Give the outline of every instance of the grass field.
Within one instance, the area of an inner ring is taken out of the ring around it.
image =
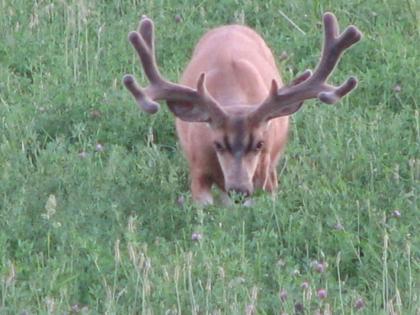
[[[419,189],[420,169],[419,77],[420,6],[415,0],[297,1],[170,1],[74,0],[58,1],[0,0],[0,314],[415,314],[420,314],[420,230]],[[145,83],[137,58],[127,40],[127,33],[136,28],[140,15],[146,14],[155,20],[158,61],[164,74],[175,81],[179,78],[196,42],[204,32],[214,26],[229,23],[246,23],[261,33],[277,56],[279,66],[286,82],[304,69],[314,67],[320,53],[322,37],[321,16],[327,10],[334,11],[341,25],[355,24],[364,32],[364,39],[345,55],[334,76],[336,84],[352,73],[360,79],[359,88],[334,107],[311,101],[293,117],[290,140],[279,168],[280,189],[275,197],[259,192],[251,209],[239,206],[198,208],[191,203],[187,165],[178,146],[172,116],[166,108],[152,116],[140,112],[121,82],[124,73],[133,73]],[[287,59],[278,57],[285,51]]]

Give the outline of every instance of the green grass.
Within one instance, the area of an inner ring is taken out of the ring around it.
[[[303,314],[408,314],[420,314],[420,231],[418,202],[420,173],[419,72],[419,7],[414,0],[320,1],[177,1],[91,1],[83,0],[53,1],[1,0],[0,5],[0,314],[300,314],[294,309],[304,308]],[[140,14],[146,14],[155,20],[158,60],[162,71],[172,80],[178,80],[199,37],[213,26],[235,22],[245,22],[263,35],[278,57],[285,50],[290,58],[279,63],[286,82],[301,70],[315,66],[321,47],[321,14],[327,10],[335,12],[341,25],[356,24],[364,33],[364,40],[345,55],[334,76],[334,82],[340,82],[351,73],[360,79],[359,88],[335,107],[311,101],[293,117],[290,140],[279,168],[280,188],[274,199],[266,194],[258,194],[254,208],[223,208],[215,206],[200,210],[191,204],[187,165],[177,143],[172,117],[166,108],[152,117],[140,112],[120,82],[124,73],[134,73],[144,83],[138,61],[127,40],[127,33],[136,27]],[[323,288],[329,293],[323,301],[318,298],[317,290]],[[356,299],[363,299],[365,306],[360,311],[355,308]],[[328,267],[321,273],[316,271],[316,261]],[[193,242],[191,233],[201,233],[201,240]],[[279,10],[297,25],[305,34],[289,23]],[[300,287],[306,280],[310,284],[306,290]],[[182,15],[181,23],[175,22],[175,15]],[[186,201],[180,205],[176,201],[180,196]]]

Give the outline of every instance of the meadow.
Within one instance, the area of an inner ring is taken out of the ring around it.
[[[260,1],[70,0],[0,0],[0,314],[325,314],[420,315],[420,228],[419,193],[420,167],[419,78],[420,6],[415,0]],[[153,19],[156,26],[156,49],[160,69],[172,81],[178,80],[198,39],[213,26],[231,23],[247,24],[260,32],[274,52],[281,72],[286,82],[305,69],[314,67],[320,53],[322,41],[321,15],[328,10],[336,14],[341,25],[355,24],[364,34],[363,40],[344,55],[332,80],[338,84],[351,73],[359,78],[359,88],[333,107],[311,100],[293,117],[289,142],[278,169],[280,188],[274,196],[259,192],[252,207],[237,205],[200,208],[191,203],[188,169],[176,137],[173,117],[163,103],[161,112],[151,116],[139,110],[120,80],[125,73],[133,73],[142,83],[146,82],[134,51],[127,40],[128,32],[135,29],[142,13]]]

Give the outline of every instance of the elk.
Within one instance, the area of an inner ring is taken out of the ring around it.
[[[323,103],[334,104],[357,86],[357,79],[351,76],[340,86],[329,85],[327,81],[345,50],[360,40],[363,34],[353,25],[349,26],[340,34],[337,20],[334,14],[328,12],[323,15],[324,41],[321,57],[313,73],[308,69],[288,85],[283,84],[272,53],[263,39],[249,27],[238,25],[222,26],[209,31],[201,38],[195,48],[193,55],[182,76],[180,84],[170,82],[161,75],[156,63],[154,40],[154,25],[151,19],[143,16],[140,22],[138,30],[129,33],[128,39],[139,55],[142,66],[150,84],[147,88],[140,87],[132,75],[125,75],[123,79],[124,84],[134,97],[141,109],[152,114],[159,110],[158,100],[166,101],[167,105],[176,118],[176,127],[181,146],[189,163],[192,199],[197,203],[204,205],[213,203],[211,188],[214,183],[221,189],[223,198],[228,198],[231,192],[249,197],[257,188],[273,193],[278,186],[276,166],[284,149],[288,134],[289,116],[298,111],[305,100],[318,98]]]

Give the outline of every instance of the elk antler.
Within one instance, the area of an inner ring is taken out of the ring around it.
[[[175,115],[183,120],[209,122],[224,115],[223,111],[217,103],[206,90],[205,85],[205,73],[200,74],[197,84],[197,91],[189,87],[173,83],[162,77],[157,66],[155,58],[154,41],[154,23],[144,15],[140,22],[139,31],[130,32],[128,38],[138,54],[145,73],[150,83],[148,87],[144,89],[139,86],[132,75],[125,75],[123,78],[124,85],[132,94],[136,100],[140,108],[147,112],[152,114],[157,112],[160,107],[156,100],[166,100],[171,110]]]
[[[278,89],[276,81],[273,80],[269,95],[265,101],[252,113],[251,118],[257,122],[281,116],[290,115],[297,111],[301,106],[303,101],[307,99],[317,98],[322,102],[330,104],[334,104],[347,94],[357,86],[357,79],[353,77],[348,78],[347,81],[338,87],[330,85],[326,82],[333,71],[344,51],[361,39],[362,33],[353,25],[349,26],[344,32],[339,35],[339,27],[336,18],[333,14],[328,12],[323,16],[325,38],[321,58],[313,74],[308,71],[303,74],[290,86]]]

